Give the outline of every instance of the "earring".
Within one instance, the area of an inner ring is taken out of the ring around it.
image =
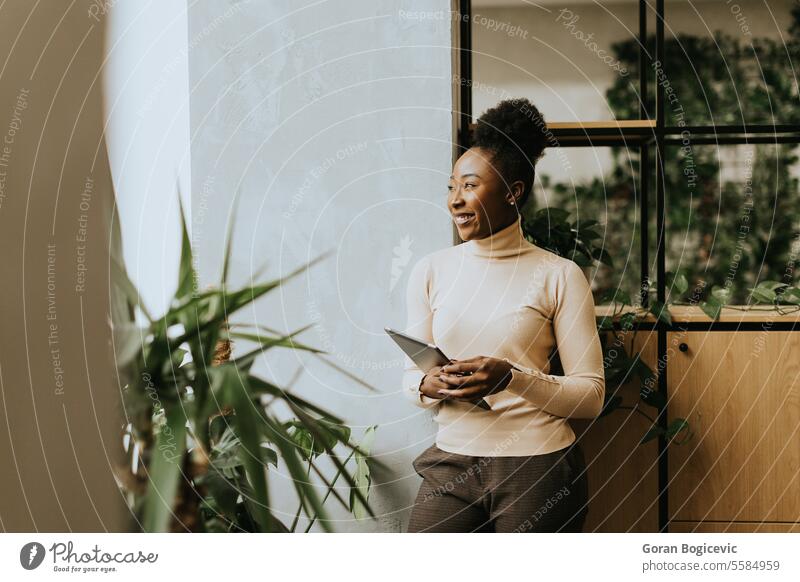
[[[510,203],[511,205],[515,205],[515,201],[512,200]]]

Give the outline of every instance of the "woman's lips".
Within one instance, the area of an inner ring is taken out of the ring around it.
[[[473,220],[475,216],[474,214],[462,214],[460,215],[455,215],[454,218],[455,223],[460,226],[467,224]]]

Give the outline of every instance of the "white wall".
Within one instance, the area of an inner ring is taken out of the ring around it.
[[[109,155],[120,217],[125,261],[130,275],[150,309],[156,314],[162,313],[174,292],[177,282],[177,265],[180,257],[178,187],[182,193],[187,214],[191,213],[190,190],[188,50],[187,41],[187,0],[118,0],[100,5],[109,8],[107,51],[108,61],[103,78]]]
[[[225,226],[235,191],[241,194],[234,245],[233,282],[242,283],[266,262],[268,278],[280,276],[329,250],[335,254],[261,303],[246,318],[288,331],[313,322],[317,325],[299,339],[330,352],[329,359],[376,388],[371,392],[308,355],[276,350],[259,363],[256,371],[286,386],[299,373],[294,389],[348,419],[357,439],[367,425],[379,424],[374,451],[393,471],[377,476],[371,498],[382,519],[355,523],[340,510],[337,531],[397,531],[402,530],[419,483],[410,460],[431,443],[435,429],[429,413],[406,402],[400,392],[402,356],[383,332],[383,327],[405,325],[405,286],[410,267],[425,253],[451,245],[451,225],[446,208],[446,183],[451,167],[451,35],[448,0],[401,2],[397,0],[241,2],[201,0],[191,5],[189,27],[192,141],[193,233],[203,285],[219,279]],[[296,505],[280,472],[271,475],[284,522],[290,522]],[[411,10],[442,11],[443,17],[420,21],[403,16]]]

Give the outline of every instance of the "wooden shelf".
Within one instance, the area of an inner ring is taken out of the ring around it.
[[[552,122],[548,124],[548,128],[556,138],[561,147],[585,147],[601,145],[637,145],[654,138],[655,121],[649,120],[619,120],[615,121],[601,121],[585,122],[581,121],[567,122]]]
[[[655,120],[608,120],[606,121],[585,121],[551,122],[546,126],[558,141],[558,147],[622,146],[626,145],[635,146],[654,141],[656,124]],[[745,143],[800,143],[800,125],[761,125],[700,126],[664,127],[664,144],[674,145],[683,143],[683,133],[689,132],[693,145],[706,144],[725,145]],[[470,124],[470,132],[474,131],[476,124]]]
[[[618,145],[630,145],[634,146],[654,139],[655,120],[610,120],[608,121],[587,121],[553,122],[548,123],[547,128],[557,140],[559,147],[582,147]],[[476,124],[470,124],[470,131],[474,131]]]
[[[718,321],[729,323],[749,323],[772,322],[800,323],[800,309],[789,314],[780,315],[774,310],[765,311],[763,306],[733,306],[747,309],[747,311],[741,311],[737,309],[723,308]],[[697,306],[671,306],[669,310],[673,322],[693,322],[710,323],[711,319]],[[602,305],[595,308],[596,317],[606,317],[613,313],[613,305]],[[644,320],[648,322],[655,322],[655,317],[649,313]],[[633,307],[627,307],[622,312],[634,311]],[[785,308],[791,310],[791,305]]]
[[[582,121],[560,122],[552,122],[548,123],[548,128],[552,130],[565,130],[569,129],[578,130],[595,130],[599,129],[612,130],[621,130],[633,128],[638,128],[651,129],[655,128],[655,121],[651,120],[611,120],[607,121]]]

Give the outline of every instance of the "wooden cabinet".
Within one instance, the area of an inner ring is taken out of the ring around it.
[[[590,499],[588,516],[584,528],[584,532],[658,532],[658,469],[657,464],[658,446],[655,440],[642,444],[638,444],[651,425],[643,416],[628,409],[624,409],[594,420],[572,420],[571,425],[579,438],[587,463]],[[653,367],[656,357],[656,335],[639,331],[636,339],[635,350],[641,349],[645,360]],[[633,407],[639,400],[639,385],[632,382],[624,386],[617,394],[623,398],[622,406]],[[630,352],[632,338],[628,337],[624,342]]]
[[[671,332],[667,334],[668,419],[687,418],[695,435],[683,445],[670,445],[668,452],[668,513],[671,519],[669,531],[800,532],[800,332],[769,330],[769,322],[759,331],[701,331]],[[590,489],[590,509],[585,532],[658,532],[658,450],[655,440],[640,446],[638,442],[649,426],[645,418],[620,409],[609,416],[591,421],[571,421],[586,456]],[[656,333],[638,332],[635,349],[641,349],[645,361],[656,371]],[[673,311],[673,321],[709,321],[697,308]],[[624,405],[631,406],[638,401],[638,384],[631,384],[620,390]],[[722,320],[758,322],[764,316],[754,313],[730,313]],[[795,321],[796,316],[786,316],[775,319]],[[655,410],[646,406],[642,409],[652,415]]]
[[[668,408],[670,419],[677,417],[687,418],[694,430],[694,438],[686,444],[669,448],[669,510],[671,519],[694,521],[800,522],[800,334],[793,332],[763,331],[737,331],[733,332],[696,332],[668,334],[668,345],[677,347],[668,360],[668,379],[671,395]],[[684,352],[676,349],[682,342],[688,349]]]

